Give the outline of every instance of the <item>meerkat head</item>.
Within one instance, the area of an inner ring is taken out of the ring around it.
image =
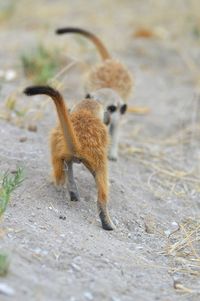
[[[72,112],[74,112],[78,110],[82,110],[91,112],[93,116],[97,117],[98,118],[103,122],[104,122],[104,110],[103,106],[100,102],[96,101],[95,101],[89,97],[88,97],[75,106],[74,107],[72,110]]]
[[[121,116],[124,115],[127,109],[127,105],[118,94],[113,90],[109,88],[104,88],[100,89],[95,91],[96,92],[88,93],[86,94],[86,98],[95,100],[102,104],[104,108],[104,121],[105,125],[110,123],[110,119],[112,119],[112,122],[119,122],[120,119],[121,121]]]

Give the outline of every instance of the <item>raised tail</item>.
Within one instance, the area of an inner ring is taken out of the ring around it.
[[[31,96],[40,94],[44,94],[50,96],[53,100],[55,104],[58,115],[63,133],[65,140],[67,148],[70,151],[71,155],[74,155],[77,149],[77,141],[73,128],[73,126],[69,117],[68,111],[63,98],[61,94],[56,90],[48,86],[30,86],[25,89],[24,92],[26,95]]]
[[[65,28],[61,28],[56,30],[56,34],[74,33],[83,35],[84,36],[90,39],[95,45],[99,51],[100,54],[103,60],[105,60],[111,58],[110,54],[109,53],[106,48],[102,42],[98,37],[91,33],[85,30],[79,28],[71,27],[67,27]]]

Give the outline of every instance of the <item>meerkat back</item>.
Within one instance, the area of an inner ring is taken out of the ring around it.
[[[127,100],[130,96],[132,92],[133,86],[133,80],[131,74],[123,64],[117,60],[113,59],[107,59],[101,63],[97,64],[91,68],[91,69],[87,74],[85,78],[85,86],[86,92],[89,92],[97,90],[103,88],[110,88],[117,92],[123,99],[123,100]]]

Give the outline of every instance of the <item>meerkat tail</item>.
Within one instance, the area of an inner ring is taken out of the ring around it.
[[[44,94],[50,96],[53,100],[55,104],[59,119],[63,133],[65,140],[67,148],[71,153],[72,155],[76,152],[76,148],[77,144],[76,137],[74,132],[72,123],[71,123],[66,105],[62,96],[58,91],[48,86],[30,86],[32,87],[27,87],[24,91],[25,95],[31,96],[40,94]]]
[[[108,51],[102,42],[98,37],[91,33],[85,30],[78,28],[71,27],[67,27],[65,28],[61,28],[56,30],[56,34],[72,33],[79,34],[80,34],[86,37],[92,41],[95,45],[99,51],[102,58],[104,60],[111,58],[111,57]]]

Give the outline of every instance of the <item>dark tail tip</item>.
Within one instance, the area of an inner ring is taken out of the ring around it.
[[[30,96],[37,94],[36,92],[37,88],[37,87],[32,86],[34,87],[29,86],[31,87],[27,87],[23,92],[25,95]]]
[[[63,27],[65,28],[60,28],[56,29],[55,33],[58,34],[72,33],[81,34],[87,36],[91,36],[93,35],[89,32],[83,29],[75,27]]]
[[[52,97],[58,97],[60,96],[59,92],[51,87],[47,86],[31,86],[27,87],[24,91],[24,94],[27,94],[25,95],[30,96],[42,94],[48,95]]]
[[[59,34],[63,34],[69,32],[69,29],[65,28],[60,28],[56,30],[55,33],[59,35]]]

